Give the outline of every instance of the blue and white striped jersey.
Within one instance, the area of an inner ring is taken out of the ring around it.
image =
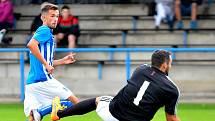
[[[45,60],[46,60],[49,65],[53,65],[53,56],[55,44],[53,36],[52,31],[48,26],[42,25],[44,26],[40,26],[36,31],[33,37],[31,37],[39,42],[38,48],[39,47],[40,52]],[[48,73],[44,65],[30,52],[29,56],[30,58],[30,69],[29,74],[27,80],[27,84],[29,84],[46,81],[53,78],[51,74],[48,74]]]

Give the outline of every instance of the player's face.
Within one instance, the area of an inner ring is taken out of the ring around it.
[[[56,28],[58,20],[59,15],[59,11],[57,10],[49,10],[45,18],[45,21],[48,27],[52,28],[52,29]]]
[[[170,59],[168,64],[167,65],[165,73],[166,71],[166,74],[168,74],[170,69],[171,69],[172,61],[172,57],[170,55]]]

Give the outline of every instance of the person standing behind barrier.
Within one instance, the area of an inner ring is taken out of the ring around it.
[[[182,19],[182,16],[186,16],[191,15],[190,28],[193,29],[197,29],[198,26],[197,21],[197,16],[198,6],[202,4],[203,0],[176,0],[175,3],[175,13],[177,22],[176,25],[177,29],[182,29],[184,26]]]
[[[2,42],[2,38],[3,39],[7,29],[12,28],[13,26],[14,19],[13,12],[13,6],[10,0],[0,0],[0,42]]]
[[[13,26],[14,19],[13,12],[13,6],[10,0],[0,0],[0,30],[5,29],[12,28]]]
[[[56,39],[57,42],[59,46],[63,46],[68,45],[68,48],[75,48],[76,46],[77,40],[80,34],[78,19],[79,18],[74,17],[70,12],[70,8],[67,6],[63,6],[61,10],[61,16],[59,17],[58,24],[57,28],[54,31]]]
[[[169,25],[169,29],[172,30],[173,26],[174,9],[174,0],[155,0],[156,4],[156,9],[157,15],[155,15],[155,25],[156,29],[159,29],[161,21],[165,19],[166,21],[167,19],[167,24]]]

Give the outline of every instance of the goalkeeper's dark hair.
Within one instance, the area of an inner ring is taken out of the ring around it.
[[[160,68],[162,64],[166,62],[167,63],[169,63],[170,59],[171,52],[164,50],[157,50],[153,52],[151,59],[151,65],[154,67]]]

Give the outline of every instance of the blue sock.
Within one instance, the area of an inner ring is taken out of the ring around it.
[[[38,113],[42,116],[40,117],[44,117],[44,116],[51,113],[52,109],[52,105],[48,105],[50,106],[42,107],[44,108],[37,109]],[[62,102],[61,100],[61,105],[66,107],[67,108],[72,106],[73,104],[73,103],[69,101],[63,100]]]
[[[73,107],[73,103],[69,101],[63,100],[61,102],[61,106],[65,106],[67,108],[71,107],[72,105]]]
[[[40,117],[44,117],[44,116],[51,113],[52,109],[52,105],[51,105],[38,109],[37,108],[38,113],[42,116]]]

